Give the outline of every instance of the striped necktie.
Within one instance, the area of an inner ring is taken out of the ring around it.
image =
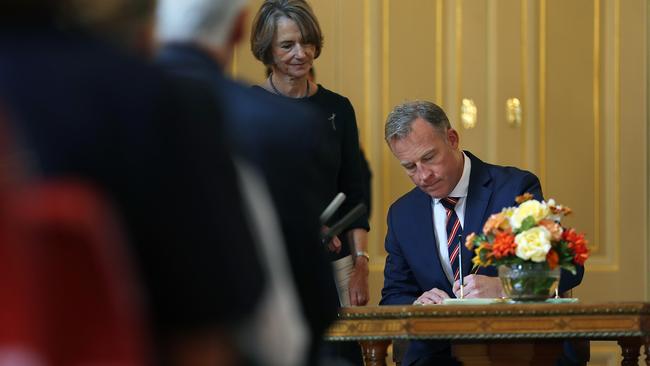
[[[462,235],[462,229],[460,221],[455,211],[455,207],[460,197],[448,197],[440,200],[446,211],[446,217],[447,243],[450,263],[454,277],[454,281],[458,280],[460,275],[459,272],[459,262],[458,258],[460,249],[460,242],[459,235]]]

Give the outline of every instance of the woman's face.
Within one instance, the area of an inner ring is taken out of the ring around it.
[[[273,42],[272,51],[274,63],[273,70],[276,73],[283,74],[295,78],[302,78],[307,76],[312,66],[316,47],[312,44],[307,44],[303,43],[301,32],[296,23],[292,20],[286,17],[280,17],[276,26],[276,30]]]

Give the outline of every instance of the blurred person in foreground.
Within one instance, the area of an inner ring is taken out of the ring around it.
[[[539,200],[543,199],[540,183],[535,174],[512,167],[504,167],[485,163],[468,151],[461,150],[459,135],[452,127],[444,111],[437,105],[424,101],[413,101],[396,106],[387,118],[385,126],[385,140],[416,187],[400,198],[390,207],[387,220],[388,224],[385,247],[388,254],[385,266],[381,305],[428,304],[440,304],[444,299],[460,296],[459,275],[464,277],[464,298],[499,298],[505,295],[494,267],[480,267],[479,271],[472,270],[472,258],[474,254],[463,245],[456,243],[463,256],[454,255],[457,251],[449,250],[447,243],[447,219],[453,215],[458,218],[458,234],[463,237],[468,233],[481,231],[483,225],[490,215],[515,204],[515,197],[528,192]],[[402,365],[456,365],[457,361],[451,357],[449,342],[411,341]],[[585,269],[579,266],[576,276],[563,269],[559,289],[563,292],[579,285]],[[463,274],[451,268],[458,267],[458,258],[462,258]],[[447,205],[453,199],[455,207]]]
[[[243,343],[255,359],[266,358],[266,362],[284,365],[303,364],[315,364],[316,348],[326,328],[336,316],[336,292],[331,269],[320,241],[319,215],[324,208],[323,201],[332,199],[336,193],[323,188],[324,155],[326,146],[324,142],[328,132],[320,122],[318,114],[307,106],[299,106],[265,92],[242,85],[227,78],[223,71],[231,61],[232,55],[244,32],[247,0],[160,0],[157,15],[157,34],[161,47],[156,58],[158,63],[172,74],[187,80],[200,81],[211,88],[219,104],[223,105],[229,141],[239,161],[251,166],[253,172],[258,172],[268,188],[274,210],[278,217],[284,248],[274,251],[276,260],[286,255],[290,268],[289,285],[294,285],[299,299],[298,310],[278,331],[289,332],[286,338],[274,334],[260,335],[260,326],[249,330]],[[306,322],[308,329],[306,336],[296,337],[300,324]],[[259,357],[265,351],[268,357]],[[256,343],[256,339],[268,340]],[[253,210],[258,211],[253,201]]]
[[[157,351],[154,364],[187,365],[231,365],[240,363],[229,330],[252,312],[265,281],[245,219],[233,166],[222,139],[221,116],[212,99],[198,86],[169,81],[159,70],[131,52],[150,49],[153,0],[121,0],[109,1],[71,0],[49,1],[26,0],[3,2],[0,8],[0,98],[6,102],[20,144],[25,150],[33,180],[67,177],[78,178],[99,189],[111,200],[124,224],[128,240],[141,280]],[[142,47],[138,50],[121,49],[118,44]]]

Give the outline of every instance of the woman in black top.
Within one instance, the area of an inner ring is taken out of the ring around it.
[[[312,104],[323,113],[323,123],[328,125],[327,150],[322,182],[324,189],[321,199],[323,210],[338,192],[344,192],[347,198],[330,222],[335,222],[357,205],[364,201],[364,182],[356,121],[354,110],[348,99],[310,80],[309,73],[314,59],[319,56],[322,45],[322,36],[319,24],[310,6],[303,0],[268,0],[263,3],[254,20],[251,37],[251,46],[254,56],[272,70],[269,77],[256,88],[287,98],[292,98],[298,103]],[[338,274],[337,282],[341,304],[345,306],[366,305],[369,297],[368,282],[368,258],[367,249],[368,215],[366,214],[348,227],[341,238],[333,240],[328,248]]]

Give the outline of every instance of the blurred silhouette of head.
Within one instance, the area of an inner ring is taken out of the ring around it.
[[[69,22],[80,26],[97,34],[102,38],[121,46],[125,46],[133,50],[149,53],[153,47],[153,33],[155,0],[58,0],[61,4]]]
[[[139,51],[148,51],[152,45],[152,23],[155,0],[12,0],[2,0],[0,4],[0,23],[2,27],[35,27],[48,25],[66,29],[93,33],[110,42]]]
[[[244,13],[248,0],[159,0],[157,11],[157,37],[159,41],[166,43],[198,43],[210,47],[227,47],[232,42],[234,29],[238,19]]]

